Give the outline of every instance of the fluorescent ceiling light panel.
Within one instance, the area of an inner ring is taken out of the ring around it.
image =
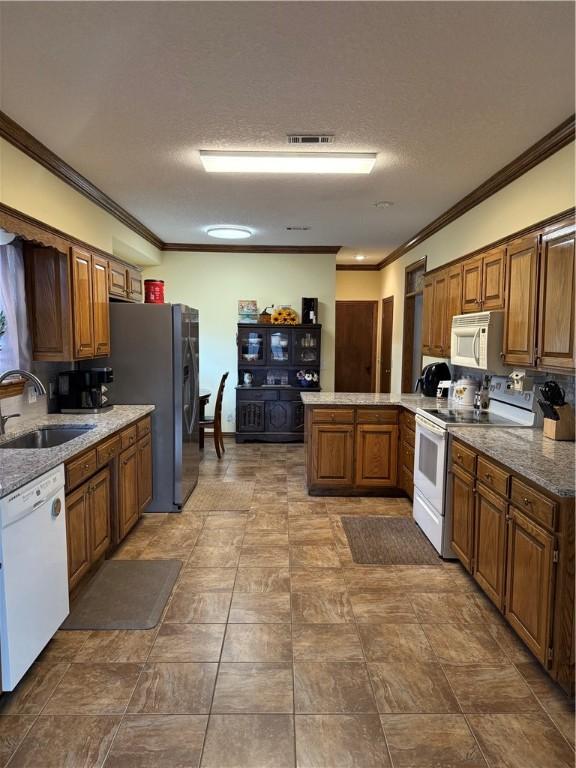
[[[221,226],[217,227],[211,227],[206,230],[209,236],[221,239],[245,239],[252,236],[252,231],[246,228],[229,226]]]
[[[200,157],[206,172],[225,173],[295,174],[369,174],[373,169],[376,159],[376,153],[331,153],[327,152],[317,153],[308,152],[304,153],[247,152],[206,151],[200,150]]]

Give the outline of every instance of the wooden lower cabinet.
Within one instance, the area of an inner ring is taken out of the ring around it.
[[[547,663],[550,644],[550,622],[552,613],[553,585],[554,537],[540,526],[531,521],[522,513],[511,506],[508,523],[508,540],[507,553],[505,617],[539,660],[543,663]]]
[[[356,428],[355,455],[355,482],[357,486],[397,487],[398,461],[398,427],[394,425],[368,424],[359,424]]]
[[[105,468],[66,497],[66,514],[69,586],[71,590],[76,586],[94,563],[104,555],[110,543],[110,470]]]
[[[472,573],[474,530],[474,507],[475,503],[474,486],[474,478],[458,467],[453,465],[452,472],[452,497],[451,501],[452,513],[452,522],[451,545],[454,552],[468,571]]]
[[[139,458],[138,445],[135,444],[121,453],[119,457],[118,480],[118,502],[119,536],[120,540],[126,536],[139,519],[140,510],[138,484],[138,476]]]
[[[152,500],[152,449],[151,434],[139,440],[137,445],[138,451],[138,499],[139,513],[141,514]]]
[[[354,426],[346,424],[313,424],[311,434],[311,440],[314,447],[312,458],[311,475],[312,484],[330,487],[353,485],[353,468]]]
[[[474,578],[498,608],[502,610],[504,595],[505,559],[506,529],[506,502],[498,497],[479,483],[476,490],[476,500],[474,516],[474,555],[473,574]]]

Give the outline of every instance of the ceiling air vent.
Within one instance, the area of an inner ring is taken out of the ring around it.
[[[294,134],[292,135],[288,135],[288,144],[299,144],[301,145],[306,144],[312,145],[325,144],[330,144],[334,143],[334,135],[324,134]]]
[[[309,226],[299,226],[293,225],[291,226],[286,226],[286,230],[289,231],[307,231],[311,229],[311,227]]]

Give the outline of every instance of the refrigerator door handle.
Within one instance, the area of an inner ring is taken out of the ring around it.
[[[193,432],[198,418],[199,402],[199,374],[193,340],[189,337],[187,340],[192,363],[194,382],[192,395],[193,409],[191,422],[189,428],[189,432]]]

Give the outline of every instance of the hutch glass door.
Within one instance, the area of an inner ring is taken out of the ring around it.
[[[320,335],[318,331],[312,330],[308,331],[302,330],[294,331],[293,338],[293,361],[295,365],[319,366],[320,362]]]
[[[263,365],[265,362],[265,355],[266,331],[260,330],[253,330],[242,328],[238,333],[239,361],[241,365],[249,364],[256,365]]]
[[[280,330],[270,330],[268,337],[269,341],[268,354],[268,360],[270,365],[289,365],[289,348],[290,336],[289,332]]]

